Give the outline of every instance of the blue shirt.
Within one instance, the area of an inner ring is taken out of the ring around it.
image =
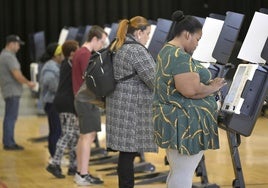
[[[45,63],[41,71],[40,78],[40,84],[41,90],[40,97],[43,103],[52,103],[55,97],[57,90],[59,82],[60,68],[60,64],[51,59]]]

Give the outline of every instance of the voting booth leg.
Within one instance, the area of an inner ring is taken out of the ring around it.
[[[163,183],[165,183],[169,173],[169,171],[164,171],[166,172],[161,172],[153,173],[141,176],[135,177],[135,180],[138,180],[143,179],[143,180],[135,182],[135,185],[143,185],[150,184],[158,182]]]
[[[155,170],[155,166],[151,163],[145,161],[144,153],[143,152],[138,154],[140,155],[136,156],[140,158],[140,161],[136,163],[134,163],[134,173],[149,172],[154,172]],[[91,164],[99,165],[104,164],[111,163],[116,164],[118,161],[119,155],[110,156],[109,155],[102,157],[98,157],[95,159],[91,159]],[[96,171],[108,171],[113,170],[113,171],[117,169],[117,166],[113,166],[115,167],[111,167],[99,169]],[[112,173],[105,174],[108,175],[117,175],[117,172],[110,172]]]
[[[96,147],[91,149],[91,154],[92,156],[96,155],[100,155],[107,156],[108,154],[107,150],[103,148],[101,148],[99,142],[98,135],[96,135],[96,137],[94,141],[95,146]]]
[[[232,161],[235,177],[232,184],[233,188],[245,188],[245,184],[243,175],[242,168],[240,160],[238,148],[241,142],[241,136],[238,134],[233,132],[227,131],[226,130],[229,145]]]

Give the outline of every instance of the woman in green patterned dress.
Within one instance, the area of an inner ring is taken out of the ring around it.
[[[211,75],[208,69],[202,66],[199,62],[192,59],[191,55],[195,49],[202,35],[202,26],[193,16],[184,16],[182,11],[175,11],[172,16],[173,25],[171,33],[172,39],[166,43],[158,54],[156,72],[154,101],[153,105],[154,125],[155,130],[154,134],[155,140],[159,147],[166,149],[167,158],[170,166],[170,172],[167,181],[168,188],[187,188],[192,186],[192,179],[196,168],[205,150],[210,149],[218,149],[219,147],[217,124],[217,104],[215,98],[215,94],[221,87],[225,85],[224,79],[220,78],[211,79]]]

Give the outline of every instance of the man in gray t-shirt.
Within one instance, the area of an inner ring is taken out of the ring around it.
[[[16,54],[20,48],[20,45],[23,45],[25,43],[16,35],[9,35],[6,39],[6,46],[2,51],[0,55],[0,86],[2,95],[5,101],[5,111],[3,123],[3,144],[5,150],[23,150],[24,148],[16,143],[14,137],[14,132],[15,124],[17,119],[19,107],[19,102],[22,92],[22,84],[26,84],[30,88],[34,88],[35,84],[24,77],[21,71],[20,65],[16,56]]]

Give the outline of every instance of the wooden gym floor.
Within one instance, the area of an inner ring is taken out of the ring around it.
[[[44,169],[48,163],[49,156],[47,147],[47,143],[44,139],[38,140],[40,138],[45,138],[48,132],[47,120],[45,116],[40,116],[21,113],[17,122],[15,132],[17,142],[25,147],[25,151],[4,151],[1,144],[0,151],[0,188],[8,187],[9,188],[77,188],[78,186],[73,183],[73,176],[68,176],[64,179],[56,179]],[[245,183],[247,188],[268,188],[268,117],[259,117],[252,134],[248,137],[242,137],[241,145],[239,147],[239,151]],[[213,151],[207,151],[205,154],[205,159],[208,177],[210,183],[214,183],[224,188],[231,188],[234,177],[235,179],[226,132],[219,128],[221,149]],[[97,188],[117,188],[117,176],[108,174],[114,172],[113,170],[105,171],[98,171],[108,167],[115,167],[114,163],[108,163],[99,165],[94,164],[89,166],[90,172],[104,180],[104,185],[93,186]],[[152,173],[160,172],[164,172],[168,170],[168,166],[164,165],[164,158],[165,154],[163,150],[159,150],[159,153],[145,153],[145,161],[154,165],[156,170]],[[161,182],[155,182],[144,185],[136,185],[137,188],[149,188],[153,186],[155,188],[166,188],[165,184]],[[101,147],[105,148],[105,126],[103,123],[102,131],[98,134]],[[67,159],[64,159],[62,169],[65,175],[67,171]],[[0,114],[0,138],[2,142],[2,125],[3,115]],[[143,175],[147,175],[153,172],[146,172],[142,173],[136,173],[136,177]],[[103,153],[92,157],[93,159],[104,157]],[[199,177],[194,177],[193,182],[197,183],[201,181]],[[102,118],[104,123],[105,117]],[[113,155],[109,153],[108,156]],[[24,110],[22,106],[22,111]]]

